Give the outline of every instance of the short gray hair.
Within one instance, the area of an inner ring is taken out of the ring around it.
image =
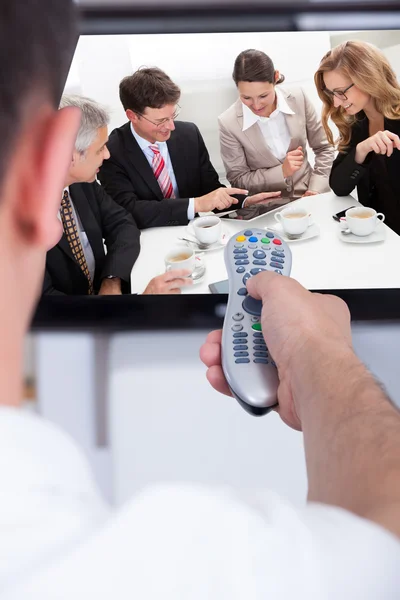
[[[81,121],[75,144],[75,148],[77,152],[84,155],[88,149],[95,140],[99,129],[108,126],[110,119],[110,115],[108,110],[96,102],[86,97],[77,95],[68,94],[64,94],[60,103],[60,108],[71,107],[78,107],[81,111]]]

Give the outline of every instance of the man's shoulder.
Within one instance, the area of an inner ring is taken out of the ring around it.
[[[196,124],[192,122],[182,121],[175,121],[175,135],[194,135],[198,136],[199,130]]]
[[[128,122],[123,125],[115,129],[110,133],[109,138],[107,145],[110,152],[121,147],[125,140],[132,138],[132,142],[135,140],[131,132],[130,126],[130,122]],[[130,138],[128,137],[130,133]]]

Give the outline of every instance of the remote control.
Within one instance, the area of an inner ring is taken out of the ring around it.
[[[249,228],[234,235],[225,246],[224,255],[229,281],[229,294],[222,335],[222,367],[229,386],[234,396],[246,411],[257,416],[267,414],[277,403],[277,390],[279,382],[277,370],[266,346],[261,328],[261,316],[262,302],[251,297],[247,292],[246,283],[248,279],[262,271],[273,271],[282,275],[290,275],[292,261],[290,248],[275,232],[253,228]]]

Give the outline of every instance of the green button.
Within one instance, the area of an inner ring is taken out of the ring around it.
[[[252,329],[256,331],[261,331],[262,329],[262,328],[260,323],[256,323],[252,325]]]
[[[270,239],[268,238],[262,238],[261,241],[261,243],[268,244],[270,243]]]

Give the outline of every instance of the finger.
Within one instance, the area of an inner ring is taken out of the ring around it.
[[[191,271],[186,269],[177,269],[175,270],[171,270],[167,272],[160,277],[164,279],[165,283],[166,282],[172,281],[176,279],[181,279],[185,277],[188,277],[191,273]]]
[[[200,357],[203,363],[208,367],[217,366],[221,366],[221,344],[218,342],[207,342],[200,348]]]
[[[386,152],[387,156],[391,156],[391,155],[393,152],[393,141],[387,136],[383,134],[381,138],[386,147]]]
[[[376,154],[380,154],[380,149],[379,145],[375,142],[371,142],[371,148]]]
[[[167,285],[167,289],[171,289],[170,290],[184,286],[190,285],[194,284],[192,279],[188,277],[189,278],[176,278],[168,283]]]
[[[206,375],[209,382],[214,389],[220,393],[228,396],[232,396],[231,392],[225,378],[221,366],[211,366],[207,371]]]
[[[232,194],[241,194],[248,195],[250,191],[238,188],[231,188],[227,187],[229,188],[224,188],[224,190],[227,194],[231,195]]]
[[[215,330],[209,333],[206,339],[206,342],[215,343],[221,343],[222,339],[222,329],[218,330]]]
[[[400,150],[400,140],[399,136],[387,130],[385,130],[384,134],[390,138],[392,140],[393,140],[395,146]]]

